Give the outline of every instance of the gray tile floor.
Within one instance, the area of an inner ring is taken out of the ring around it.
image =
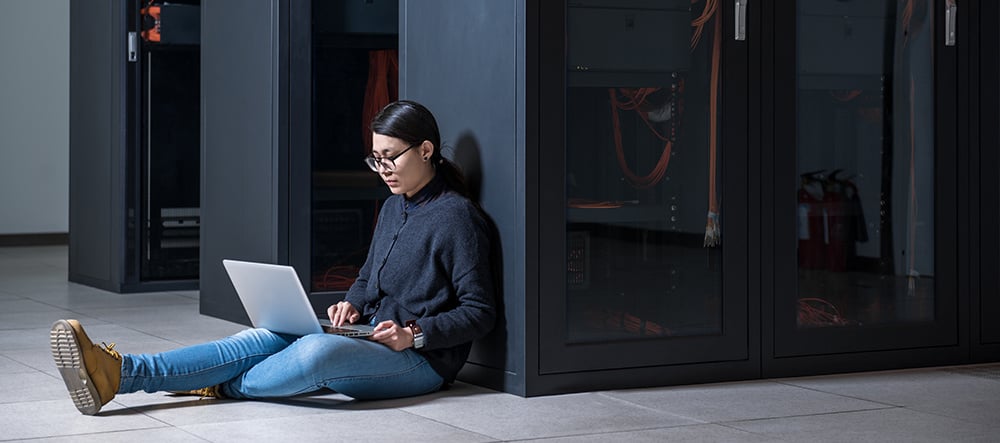
[[[47,339],[50,323],[59,318],[80,318],[94,340],[115,341],[122,352],[155,352],[216,338],[241,330],[242,326],[198,314],[198,292],[173,292],[121,295],[67,282],[67,249],[63,247],[0,248],[0,397],[0,440],[58,441],[291,441],[309,438],[325,440],[471,442],[504,441],[736,441],[763,442],[786,441],[927,441],[1000,441],[1000,365],[969,366],[616,391],[595,392],[526,399],[462,383],[448,391],[418,398],[375,402],[356,402],[335,393],[271,402],[217,400],[142,393],[119,395],[95,417],[83,416],[74,408],[52,363]]]

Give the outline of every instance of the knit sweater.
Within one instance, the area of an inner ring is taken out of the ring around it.
[[[478,209],[466,198],[448,188],[437,176],[411,199],[398,195],[389,196],[381,210],[367,258],[345,299],[361,313],[365,322],[391,320],[402,326],[409,320],[415,320],[424,333],[424,346],[418,350],[447,384],[452,382],[468,357],[472,341],[483,336],[493,328],[496,313],[494,288],[490,264],[490,244],[485,221]]]

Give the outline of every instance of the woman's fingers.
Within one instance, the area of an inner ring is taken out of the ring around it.
[[[328,315],[332,324],[335,326],[341,326],[345,323],[354,323],[360,318],[360,314],[348,301],[342,301],[328,307]]]
[[[401,327],[392,321],[388,320],[379,323],[375,328],[375,332],[370,338],[396,351],[402,351],[412,345],[412,338],[408,333],[409,329]]]

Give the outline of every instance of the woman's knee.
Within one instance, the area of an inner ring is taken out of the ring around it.
[[[294,342],[295,346],[315,352],[319,353],[328,352],[334,352],[353,346],[358,339],[332,334],[310,334],[299,338]]]
[[[304,371],[310,371],[325,366],[339,358],[348,358],[356,353],[349,350],[358,344],[351,342],[356,339],[330,334],[312,334],[298,338],[289,348],[287,352],[297,354],[297,363],[302,366]]]
[[[294,339],[294,338],[275,333],[269,330],[261,328],[253,328],[243,330],[225,339],[229,341],[247,346],[264,351],[277,352],[288,346]]]

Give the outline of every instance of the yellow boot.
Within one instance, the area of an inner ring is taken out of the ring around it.
[[[74,403],[80,412],[87,415],[94,415],[115,396],[120,386],[121,374],[121,355],[113,349],[115,344],[99,346],[92,343],[77,320],[58,320],[53,324],[50,334],[50,344],[55,363]]]
[[[176,396],[198,396],[202,399],[208,399],[215,398],[219,399],[226,398],[224,394],[222,394],[220,385],[216,385],[208,387],[192,390],[170,391],[167,392]]]

